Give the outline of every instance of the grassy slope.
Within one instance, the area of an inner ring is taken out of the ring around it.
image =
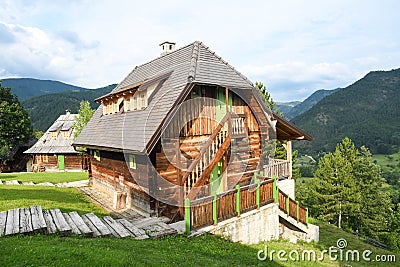
[[[315,250],[318,257],[322,250],[334,246],[339,238],[345,238],[349,244],[348,249],[370,250],[377,254],[394,254],[387,251],[374,248],[351,234],[342,231],[334,226],[318,222],[320,226],[320,243],[301,243],[293,244],[286,241],[279,241],[267,242],[251,246],[247,246],[230,242],[220,238],[208,235],[199,237],[187,238],[183,236],[169,237],[160,239],[139,241],[128,239],[88,239],[80,237],[63,238],[56,236],[15,236],[0,239],[0,266],[129,266],[260,266],[340,266],[339,262],[330,261],[327,256],[323,262],[312,262],[306,261],[294,262],[290,261],[284,262],[278,260],[275,255],[275,262],[262,262],[257,259],[257,252],[267,246],[269,251],[274,250],[284,250],[288,252],[294,249],[300,252],[304,250]],[[59,208],[65,212],[75,210],[81,213],[94,212],[100,215],[106,215],[106,213],[89,202],[74,188],[61,188],[38,186],[26,186],[0,185],[0,211],[20,207],[27,207],[31,205],[40,205],[44,208]],[[396,266],[392,263],[386,263],[380,265],[362,262],[351,262],[351,266]],[[62,173],[57,173],[52,175],[58,177]],[[400,255],[396,255],[399,261]]]
[[[28,207],[32,205],[41,205],[43,209],[59,208],[63,212],[76,211],[81,214],[92,212],[98,215],[107,215],[107,213],[87,200],[76,188],[64,188],[44,186],[33,186],[11,185],[0,185],[0,211],[3,211],[16,208]]]
[[[35,183],[50,182],[55,184],[65,182],[70,182],[88,179],[88,172],[57,172],[53,173],[49,172],[41,172],[39,173],[0,173],[0,180],[5,181],[13,180],[17,180],[21,182],[29,182],[31,181]]]
[[[396,255],[397,263],[357,262],[344,262],[332,261],[326,256],[324,261],[320,262],[298,261],[279,261],[275,253],[275,261],[258,261],[257,252],[268,247],[268,251],[275,250],[284,250],[288,253],[292,250],[296,250],[300,253],[304,250],[315,250],[318,257],[322,250],[335,245],[339,237],[347,240],[349,250],[357,249],[362,252],[367,249],[372,251],[371,259],[377,254],[384,255],[393,254],[392,252],[372,247],[351,234],[346,233],[331,225],[320,224],[320,243],[300,243],[294,244],[284,241],[274,241],[251,246],[247,246],[232,242],[213,236],[207,235],[189,238],[182,236],[170,237],[138,241],[130,239],[110,239],[104,238],[88,239],[80,237],[63,238],[56,236],[18,236],[3,238],[0,243],[0,250],[2,254],[0,261],[1,266],[106,266],[397,266],[400,256]]]
[[[384,171],[389,171],[394,170],[400,172],[400,150],[399,152],[389,155],[383,155],[381,154],[373,155],[373,159],[377,161],[377,165],[378,163]]]

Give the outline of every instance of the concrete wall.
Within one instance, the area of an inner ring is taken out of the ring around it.
[[[281,180],[277,182],[278,188],[282,190],[285,194],[289,194],[290,198],[293,198],[291,199],[295,200],[295,180],[293,179],[284,179],[286,180]]]
[[[265,241],[275,240],[279,238],[279,225],[278,206],[275,202],[262,207],[258,210],[254,210],[243,214],[239,217],[232,218],[222,222],[219,222],[217,226],[211,226],[203,228],[202,230],[207,232],[226,237],[235,242],[239,242],[245,244],[256,244]]]

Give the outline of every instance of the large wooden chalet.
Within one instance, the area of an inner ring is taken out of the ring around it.
[[[197,41],[174,51],[174,43],[165,42],[161,45],[164,52],[161,56],[145,64],[136,67],[112,92],[97,99],[101,104],[92,118],[74,142],[74,146],[82,146],[88,149],[91,159],[90,182],[93,187],[106,193],[113,199],[116,208],[136,207],[156,216],[163,215],[176,218],[183,217],[183,200],[188,198],[194,200],[221,193],[238,185],[245,186],[251,184],[255,172],[262,172],[269,177],[273,176],[291,178],[291,140],[311,140],[310,136],[267,108],[258,92],[250,81],[201,42]],[[276,139],[284,143],[287,150],[287,160],[276,160],[262,153],[265,142]]]

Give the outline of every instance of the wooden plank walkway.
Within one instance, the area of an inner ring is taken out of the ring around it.
[[[76,212],[63,213],[58,209],[42,210],[41,206],[30,206],[32,207],[14,209],[0,212],[0,237],[4,237],[19,234],[30,235],[39,233],[46,234],[59,234],[60,236],[81,235],[87,237],[107,237],[145,239],[150,237],[154,238],[166,235],[177,234],[176,230],[166,224],[157,218],[146,218],[133,223],[125,219],[119,219],[115,220],[109,216],[101,218],[92,213],[85,214],[81,216]]]

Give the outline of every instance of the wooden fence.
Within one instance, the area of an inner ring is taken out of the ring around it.
[[[308,225],[308,208],[304,208],[303,206],[299,205],[299,202],[294,200],[289,197],[289,195],[285,194],[282,190],[278,189],[278,194],[279,206],[280,210],[281,210],[289,216],[304,224]]]
[[[186,205],[185,215],[188,226],[194,229],[204,226],[215,224],[219,221],[222,221],[236,216],[240,216],[241,212],[246,212],[255,209],[273,202],[274,201],[273,194],[273,186],[275,182],[272,178],[258,183],[241,187],[236,185],[236,188],[215,196],[211,196],[192,201],[186,200]]]
[[[196,229],[204,226],[215,225],[220,221],[235,217],[240,217],[241,213],[256,209],[273,202],[278,203],[279,209],[289,216],[308,226],[308,209],[300,206],[298,201],[295,201],[277,187],[276,177],[269,179],[260,176],[254,180],[256,183],[241,187],[237,185],[236,188],[214,196],[210,196],[191,201],[187,198],[185,201],[185,212],[186,230],[189,234],[190,229]]]

